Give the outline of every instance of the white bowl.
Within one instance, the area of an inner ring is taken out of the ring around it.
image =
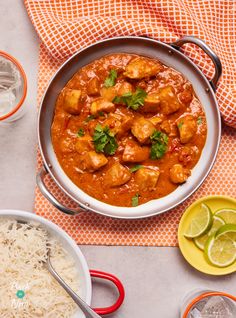
[[[43,225],[43,226],[52,236],[56,237],[63,247],[73,259],[79,276],[79,281],[80,287],[79,294],[86,303],[90,305],[91,303],[92,288],[91,285],[91,279],[88,266],[84,257],[81,251],[77,245],[72,239],[69,235],[56,225],[53,223],[41,217],[36,215],[33,213],[16,210],[0,210],[0,217],[13,218],[17,220],[29,222],[34,221]],[[72,318],[85,318],[84,314],[78,309]]]

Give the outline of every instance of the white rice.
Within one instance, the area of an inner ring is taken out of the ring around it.
[[[77,309],[76,305],[70,297],[56,281],[48,271],[43,263],[46,259],[49,244],[51,248],[51,261],[53,266],[58,273],[73,290],[78,292],[79,288],[79,283],[78,274],[72,259],[57,240],[48,236],[47,231],[37,224],[33,224],[30,227],[26,224],[20,224],[16,221],[2,217],[0,220],[0,318],[29,318],[33,317],[54,318],[71,318]],[[20,293],[21,289],[24,293],[24,296]]]

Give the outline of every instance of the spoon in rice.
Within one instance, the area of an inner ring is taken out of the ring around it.
[[[50,248],[48,249],[47,258],[45,264],[48,270],[51,274],[62,287],[71,297],[85,315],[88,318],[101,318],[92,308],[75,293],[65,282],[58,274],[52,266],[50,259]]]
[[[51,249],[50,245],[47,245],[47,252],[46,259],[44,262],[45,266],[50,273],[62,287],[71,297],[74,301],[79,307],[84,314],[85,314],[86,318],[101,318],[92,308],[75,293],[65,282],[58,274],[53,267],[50,260],[50,255]],[[30,224],[27,222],[21,220],[17,220],[18,226],[22,226],[22,224],[26,225],[30,228],[34,226],[35,225]]]

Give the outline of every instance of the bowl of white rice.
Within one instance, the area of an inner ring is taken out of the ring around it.
[[[9,318],[34,318],[38,317],[47,318],[84,318],[84,315],[70,297],[56,281],[48,271],[45,265],[47,254],[48,246],[50,246],[50,259],[53,266],[58,273],[65,281],[86,303],[90,305],[92,292],[90,273],[85,259],[79,248],[66,232],[53,223],[32,213],[13,210],[0,210],[0,217],[0,317]]]

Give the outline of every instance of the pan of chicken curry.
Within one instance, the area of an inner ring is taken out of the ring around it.
[[[41,103],[38,126],[39,143],[44,165],[37,177],[37,183],[42,193],[52,204],[65,213],[74,214],[86,210],[117,218],[140,218],[162,213],[173,208],[190,196],[202,183],[211,169],[217,154],[221,132],[220,116],[214,92],[221,73],[221,63],[213,51],[202,41],[194,37],[185,37],[170,45],[149,38],[133,37],[119,37],[105,40],[94,44],[80,51],[62,65],[49,84]],[[179,50],[184,43],[194,43],[203,49],[211,59],[215,67],[215,73],[212,80],[208,80],[192,61]],[[62,204],[49,190],[44,179],[48,172],[65,194],[76,202],[78,208],[69,208]]]

